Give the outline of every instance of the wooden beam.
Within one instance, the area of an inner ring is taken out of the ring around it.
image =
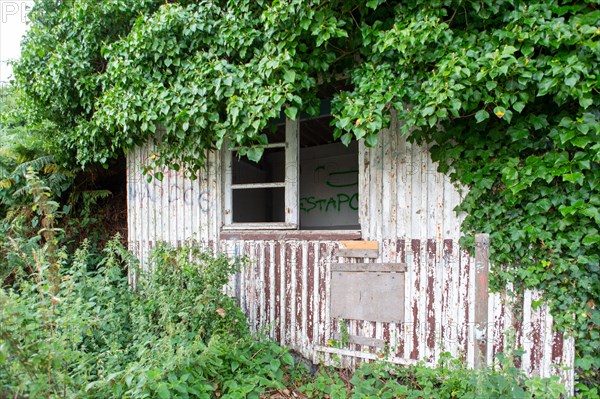
[[[331,271],[334,272],[406,272],[406,264],[402,263],[333,263],[331,266]]]
[[[348,249],[353,249],[374,250],[378,250],[378,241],[374,241],[352,240],[340,240],[339,243],[339,248]]]
[[[339,245],[336,251],[336,256],[342,257],[361,258],[376,258],[379,256],[378,241],[363,241],[359,240],[353,241],[339,241]]]

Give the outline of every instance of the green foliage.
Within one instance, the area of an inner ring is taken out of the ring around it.
[[[430,368],[420,365],[406,367],[382,363],[363,364],[349,379],[332,369],[324,369],[312,380],[300,388],[309,398],[329,397],[333,399],[402,398],[408,399],[435,398],[445,399],[456,398],[524,399],[529,398],[560,398],[565,394],[564,388],[555,378],[545,379],[537,377],[530,379],[525,378],[522,371],[512,364],[512,356],[500,357],[498,364],[494,368],[477,371],[466,369],[463,363],[445,354],[436,368]]]
[[[32,171],[39,175],[54,197],[58,197],[71,186],[74,174],[59,168],[50,152],[48,141],[39,130],[40,126],[34,128],[30,126],[19,111],[23,95],[15,86],[2,86],[0,91],[0,215],[4,215],[17,205],[30,206],[32,198],[27,195],[26,182],[26,175],[28,171]]]
[[[136,292],[131,287],[125,266],[135,261],[116,238],[108,243],[100,265],[93,265],[86,242],[70,259],[61,252],[51,253],[49,247],[37,249],[33,256],[36,271],[28,278],[20,278],[12,289],[1,289],[0,297],[0,392],[37,397],[74,398],[142,398],[151,397],[208,398],[217,395],[223,398],[257,397],[268,389],[283,389],[284,371],[293,367],[293,357],[274,342],[253,339],[248,333],[244,315],[231,298],[223,294],[222,289],[230,274],[239,265],[222,256],[212,256],[193,246],[175,249],[162,244],[153,251],[150,263],[151,272],[136,271]],[[54,268],[52,258],[71,267]]]
[[[363,29],[371,44],[364,52],[368,61],[353,74],[354,92],[340,97],[337,107],[342,118],[368,120],[371,113],[380,114],[368,104],[354,111],[348,105],[363,98],[374,98],[372,81],[391,82],[385,103],[391,104],[404,124],[402,130],[420,142],[435,143],[431,149],[433,159],[440,162],[439,169],[469,191],[458,210],[467,214],[462,228],[465,233],[490,232],[495,279],[492,288],[503,289],[510,281],[518,292],[523,288],[541,289],[550,303],[556,322],[575,336],[578,352],[578,365],[584,376],[588,371],[597,384],[600,365],[600,280],[598,276],[600,260],[600,99],[598,91],[600,12],[592,2],[530,2],[524,3],[497,1],[466,4],[461,8],[443,2],[397,6],[395,25],[384,29],[377,25]],[[471,245],[472,236],[466,238],[465,245]]]
[[[84,171],[77,167],[67,169],[60,165],[56,154],[62,152],[53,146],[47,135],[56,136],[56,132],[51,129],[48,123],[33,124],[27,120],[21,111],[23,95],[15,86],[2,86],[0,93],[0,272],[0,280],[4,280],[7,276],[20,273],[27,269],[30,273],[32,265],[27,263],[18,253],[30,254],[39,237],[40,229],[44,229],[43,220],[39,214],[39,207],[32,209],[32,204],[38,200],[34,197],[51,199],[54,208],[52,218],[61,231],[58,237],[61,244],[69,244],[70,248],[76,248],[85,236],[90,242],[90,250],[100,253],[101,243],[108,239],[107,231],[112,232],[118,227],[118,223],[107,223],[104,205],[112,193],[95,182],[99,180],[107,180],[97,168],[89,168]],[[110,211],[111,215],[117,214],[119,207],[118,202],[113,202]],[[14,251],[17,246],[21,251]],[[46,194],[40,196],[41,190]]]
[[[159,136],[158,149],[149,168],[164,165],[194,175],[204,164],[206,151],[230,142],[232,146],[249,147],[268,143],[269,137],[261,133],[269,120],[282,114],[295,119],[301,112],[316,113],[319,101],[319,85],[337,76],[346,76],[351,89],[337,93],[332,103],[337,137],[344,143],[363,138],[368,146],[376,144],[378,131],[389,124],[392,112],[403,122],[401,131],[412,139],[433,144],[431,152],[440,169],[469,191],[458,210],[468,213],[462,228],[465,233],[488,232],[491,236],[494,288],[501,289],[511,282],[518,293],[525,288],[542,289],[560,329],[575,335],[580,376],[597,385],[600,365],[600,127],[599,62],[600,12],[597,1],[530,1],[488,0],[472,2],[453,0],[391,2],[373,1],[226,1],[76,0],[66,3],[53,0],[39,0],[31,14],[32,27],[24,43],[22,58],[14,69],[26,97],[30,115],[66,133],[52,136],[56,146],[66,149],[64,163],[75,153],[78,163],[105,162],[122,150]],[[261,157],[261,150],[251,150],[251,158]]]

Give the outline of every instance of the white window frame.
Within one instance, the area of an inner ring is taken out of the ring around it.
[[[299,131],[300,119],[292,120],[286,117],[285,128],[285,143],[276,143],[265,145],[264,148],[285,148],[285,182],[245,184],[232,184],[232,153],[236,148],[225,150],[224,163],[225,174],[224,189],[224,230],[286,230],[299,229]],[[239,190],[259,188],[276,188],[284,187],[285,194],[284,222],[233,223],[233,190]]]

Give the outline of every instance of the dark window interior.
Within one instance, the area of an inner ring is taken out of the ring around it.
[[[329,115],[308,119],[300,122],[300,183],[299,187],[300,229],[320,230],[343,229],[356,229],[360,227],[358,223],[358,147],[357,142],[353,142],[347,147],[333,139],[333,127],[331,123],[333,118]]]
[[[284,207],[285,189],[281,187],[279,188],[264,188],[237,190],[233,190],[233,223],[255,223],[278,222],[285,222]]]

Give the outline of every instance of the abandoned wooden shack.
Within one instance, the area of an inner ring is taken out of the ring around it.
[[[445,175],[438,173],[426,147],[410,143],[398,133],[398,121],[393,121],[390,128],[381,132],[377,146],[369,149],[360,141],[346,147],[332,140],[331,115],[295,121],[282,119],[276,126],[261,161],[255,164],[227,149],[210,153],[207,167],[196,180],[185,179],[181,172],[166,171],[162,180],[147,181],[141,170],[155,150],[151,143],[128,153],[128,227],[130,248],[142,261],[158,240],[178,244],[193,239],[208,248],[235,256],[245,255],[252,261],[233,278],[230,289],[236,295],[254,331],[261,331],[316,363],[336,361],[351,368],[357,360],[385,359],[402,365],[422,361],[434,366],[445,351],[475,367],[493,362],[493,356],[509,345],[504,332],[514,329],[515,345],[525,350],[520,366],[530,375],[559,375],[570,390],[573,385],[574,342],[552,329],[553,321],[547,306],[534,306],[541,298],[536,292],[526,292],[515,309],[509,295],[487,293],[487,237],[480,234],[474,257],[458,246],[461,219],[453,210],[461,201],[461,193]]]

